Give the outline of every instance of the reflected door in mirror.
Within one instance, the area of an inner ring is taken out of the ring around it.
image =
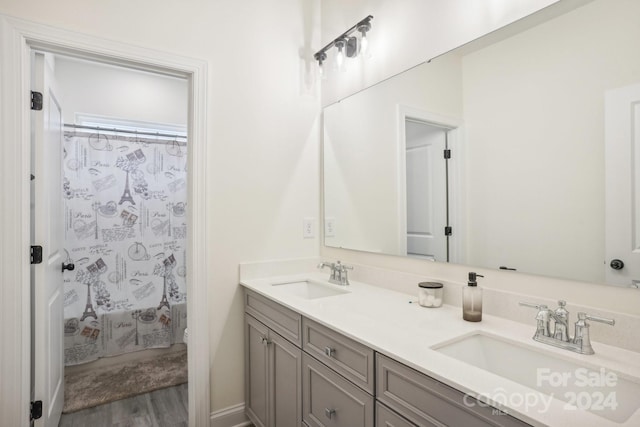
[[[406,118],[405,123],[406,194],[406,254],[410,256],[419,257],[442,262],[448,261],[448,237],[444,231],[448,224],[447,187],[447,160],[444,154],[447,147],[447,135],[448,129],[424,122]]]

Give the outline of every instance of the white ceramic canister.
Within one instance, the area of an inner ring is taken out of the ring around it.
[[[438,282],[421,282],[418,284],[419,288],[419,304],[424,307],[435,308],[442,306],[443,300],[443,284]]]

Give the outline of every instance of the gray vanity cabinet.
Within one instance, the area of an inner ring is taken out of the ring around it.
[[[479,427],[523,427],[529,425],[521,421],[495,409],[479,402],[469,396],[411,368],[378,353],[376,360],[376,397],[381,402],[418,426],[439,426],[443,425],[452,426]]]
[[[373,397],[306,353],[303,353],[303,421],[310,427],[372,427],[374,415],[373,409],[374,401]]]
[[[271,327],[280,328],[266,317],[266,325],[252,316],[245,304],[245,384],[245,407],[246,413],[256,427],[299,427],[302,417],[302,353],[301,349],[274,331]],[[291,313],[285,308],[272,303],[264,306],[279,312],[282,316],[275,316],[279,320],[286,318],[291,319]],[[250,300],[254,302],[260,300],[260,296],[252,294]]]
[[[256,427],[433,427],[454,426],[477,427],[524,427],[528,424],[479,402],[459,391],[397,361],[374,351],[366,346],[252,291],[245,290],[245,401],[246,413]]]

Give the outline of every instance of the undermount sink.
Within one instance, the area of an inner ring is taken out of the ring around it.
[[[523,344],[500,337],[478,332],[436,345],[431,348],[440,353],[553,397],[566,403],[566,409],[583,409],[617,423],[624,423],[640,406],[640,379],[630,380],[604,368],[591,366],[580,362],[563,358]]]
[[[298,281],[271,284],[281,290],[295,296],[305,299],[315,299],[322,298],[349,293],[347,289],[340,288],[336,285],[326,284],[308,280],[302,280]]]

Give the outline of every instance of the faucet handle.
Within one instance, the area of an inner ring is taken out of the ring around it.
[[[551,315],[551,311],[546,304],[537,304],[525,302],[519,302],[519,305],[527,307],[534,308],[538,310],[538,313],[536,317],[539,320],[545,320],[548,324],[548,319]]]
[[[537,309],[539,310],[548,308],[546,305],[542,304],[537,304],[526,302],[519,302],[519,305]]]
[[[578,312],[578,317],[579,321],[583,321],[588,320],[595,321],[613,326],[615,325],[615,319],[606,318],[598,316],[590,315],[586,313],[582,312]]]
[[[326,262],[322,261],[324,262],[320,262],[317,266],[318,269],[321,269],[325,267],[329,267],[333,268],[335,264]]]

